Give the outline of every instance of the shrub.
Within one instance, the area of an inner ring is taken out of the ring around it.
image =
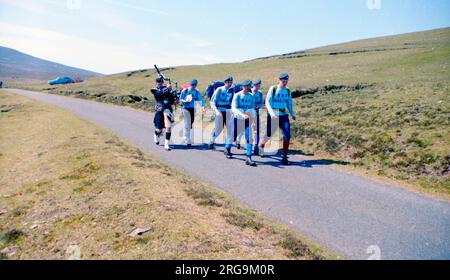
[[[372,143],[370,147],[370,151],[375,155],[379,155],[383,157],[387,156],[391,153],[395,151],[395,144],[394,140],[388,135],[384,134],[382,135],[378,135],[373,137],[372,139]]]
[[[324,143],[325,145],[325,150],[330,153],[333,154],[337,152],[341,149],[340,145],[337,140],[333,137],[330,137],[326,138]]]

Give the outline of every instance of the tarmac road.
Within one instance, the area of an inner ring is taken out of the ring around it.
[[[233,195],[240,202],[279,222],[286,224],[310,240],[333,250],[348,259],[368,259],[379,251],[381,259],[450,259],[450,203],[438,200],[393,186],[338,170],[327,165],[327,161],[311,160],[295,156],[291,158],[293,165],[288,167],[280,167],[277,157],[255,158],[260,166],[253,168],[244,166],[245,152],[241,151],[233,160],[226,160],[219,146],[216,151],[211,151],[200,145],[189,149],[177,145],[173,151],[167,152],[153,144],[152,114],[126,108],[78,99],[16,89],[7,89],[10,92],[55,105],[73,112],[81,118],[91,121],[111,131],[120,137],[127,140],[142,150],[162,159],[166,163],[172,165]]]

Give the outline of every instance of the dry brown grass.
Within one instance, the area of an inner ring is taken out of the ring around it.
[[[277,259],[298,258],[303,259],[334,258],[334,256],[310,244],[285,228],[270,222],[252,211],[236,204],[233,199],[211,187],[167,166],[116,138],[108,132],[77,118],[71,113],[21,97],[1,92],[0,106],[12,109],[0,113],[0,179],[0,258],[23,259],[64,259],[69,257],[73,245],[79,246],[82,259]],[[131,237],[127,234],[138,228],[151,228],[148,232],[136,237]],[[230,217],[239,217],[239,225],[230,223]]]

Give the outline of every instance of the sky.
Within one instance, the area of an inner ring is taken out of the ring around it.
[[[360,39],[441,28],[450,26],[450,0],[246,0],[63,0],[0,0],[0,46],[10,47],[31,55],[72,66],[107,74],[150,68],[155,64],[162,66],[199,65],[227,62],[238,62],[254,58],[290,52]]]

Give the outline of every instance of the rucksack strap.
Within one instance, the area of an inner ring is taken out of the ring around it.
[[[275,95],[278,88],[278,86],[275,86],[273,87],[272,96]],[[289,88],[286,88],[288,92],[289,95],[291,95],[291,92]]]

